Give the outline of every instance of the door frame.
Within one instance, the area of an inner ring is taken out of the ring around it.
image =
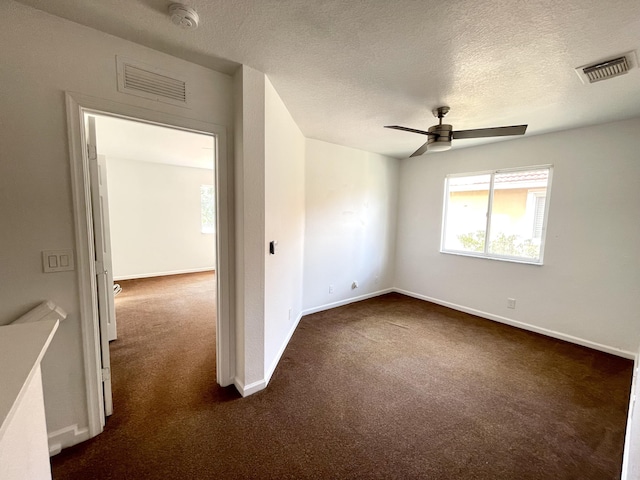
[[[216,246],[217,277],[216,350],[216,376],[218,384],[225,386],[232,384],[235,373],[235,350],[234,331],[231,314],[233,278],[232,225],[233,200],[230,187],[233,183],[233,168],[227,149],[227,136],[226,127],[193,119],[72,92],[65,92],[76,247],[76,265],[79,284],[80,318],[82,337],[89,434],[92,438],[102,432],[105,422],[99,322],[93,232],[93,215],[91,207],[90,179],[84,127],[84,112],[119,117],[184,130],[213,135],[216,139],[215,174],[217,217]]]

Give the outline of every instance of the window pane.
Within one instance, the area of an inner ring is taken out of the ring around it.
[[[549,170],[514,171],[495,174],[492,210],[490,221],[490,234],[489,253],[502,256],[521,257],[529,259],[538,259],[540,255],[540,244]]]
[[[211,185],[201,185],[201,233],[215,233],[215,196],[214,187]]]
[[[448,250],[475,252],[484,252],[485,244],[485,235],[491,174],[448,178],[448,192],[443,249]]]

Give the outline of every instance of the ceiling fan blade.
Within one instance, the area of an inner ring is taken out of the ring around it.
[[[489,128],[468,130],[454,131],[453,130],[452,135],[454,139],[463,139],[487,137],[503,136],[522,135],[525,133],[528,125],[520,125],[516,126],[497,127]]]
[[[427,141],[417,150],[412,154],[409,156],[412,157],[419,156],[423,154],[427,151],[427,149],[429,142]]]
[[[434,133],[420,130],[394,125],[392,126],[386,126],[383,128],[389,128],[404,131],[421,134],[424,135],[437,135]]]

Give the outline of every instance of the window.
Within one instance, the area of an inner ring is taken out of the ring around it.
[[[441,252],[467,255],[530,263],[542,264],[545,229],[552,167],[546,166],[446,176]]]
[[[200,191],[201,199],[201,232],[209,234],[211,233],[215,233],[215,193],[213,185],[201,185]]]

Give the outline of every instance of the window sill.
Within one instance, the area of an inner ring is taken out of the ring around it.
[[[539,266],[543,266],[542,259],[538,260],[528,260],[523,258],[503,257],[493,256],[489,256],[481,254],[475,254],[471,252],[449,251],[444,250],[440,250],[440,253],[444,254],[476,258],[497,261],[513,263],[525,264]]]

